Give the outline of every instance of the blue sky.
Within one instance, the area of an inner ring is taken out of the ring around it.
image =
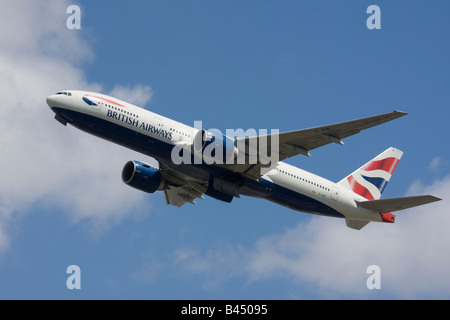
[[[0,108],[1,185],[0,190],[0,298],[87,299],[366,299],[450,298],[449,218],[447,212],[450,189],[449,149],[447,139],[450,93],[449,3],[441,1],[158,1],[53,1],[9,1],[0,14],[0,95],[4,102]],[[44,101],[49,94],[66,89],[82,89],[107,93],[187,124],[201,119],[207,128],[243,128],[291,130],[350,120],[395,110],[409,112],[407,116],[345,140],[345,146],[331,145],[311,151],[312,158],[298,156],[286,161],[336,182],[392,145],[406,152],[383,196],[392,197],[430,192],[445,199],[439,203],[397,214],[396,225],[370,224],[359,232],[347,229],[343,220],[319,217],[295,212],[262,200],[243,197],[227,204],[208,197],[195,206],[167,207],[161,193],[146,195],[123,184],[120,178],[121,167],[129,160],[151,161],[146,157],[57,123]],[[81,30],[66,29],[66,8],[73,3],[81,7]],[[366,8],[373,3],[381,8],[381,30],[368,30]],[[380,265],[382,290],[367,290],[367,266]],[[81,268],[81,290],[68,290],[66,268],[74,264]]]

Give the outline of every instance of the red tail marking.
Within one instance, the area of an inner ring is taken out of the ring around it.
[[[355,180],[353,176],[349,176],[347,179],[353,191],[354,192],[365,198],[369,200],[374,200],[374,198],[370,191],[366,188],[360,184]]]
[[[382,170],[387,172],[392,175],[399,161],[399,159],[392,157],[390,157],[385,159],[381,160],[372,161],[362,168],[362,170],[368,171],[377,170]]]

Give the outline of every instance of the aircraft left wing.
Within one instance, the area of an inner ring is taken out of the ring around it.
[[[165,199],[167,205],[172,205],[180,207],[186,203],[196,204],[195,199],[197,198],[204,199],[203,194],[207,191],[207,184],[201,181],[195,180],[184,175],[171,169],[167,166],[160,162],[160,166],[164,179],[167,181],[168,185],[163,191]]]
[[[203,193],[190,184],[186,184],[178,187],[170,186],[163,191],[164,193],[165,200],[168,205],[170,204],[179,207],[183,205],[188,202],[192,204],[196,204],[195,199],[198,198],[204,199]]]
[[[355,120],[312,128],[270,135],[253,137],[237,138],[236,143],[237,147],[245,145],[245,150],[239,150],[239,152],[244,152],[248,155],[249,149],[252,145],[258,145],[261,140],[267,145],[267,155],[271,154],[271,140],[278,137],[279,145],[279,161],[300,154],[310,156],[309,151],[327,144],[334,142],[334,143],[343,144],[342,139],[346,138],[369,128],[379,125],[408,114],[400,111],[394,111],[392,112]],[[233,166],[232,171],[242,173],[252,178],[256,179],[261,176],[261,168],[266,166],[259,161],[255,164],[249,164],[246,160],[245,164],[238,164]]]

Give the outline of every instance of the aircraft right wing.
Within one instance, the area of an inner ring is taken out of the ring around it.
[[[400,111],[394,111],[392,112],[355,120],[307,129],[293,131],[270,135],[239,138],[236,139],[236,146],[245,145],[245,150],[239,150],[239,152],[249,152],[249,148],[254,145],[259,145],[260,140],[267,144],[267,155],[271,154],[271,139],[278,139],[279,152],[279,161],[300,154],[310,156],[309,151],[327,144],[334,142],[334,143],[343,144],[342,139],[346,138],[369,128],[379,125],[408,114]],[[261,163],[249,164],[246,160],[245,164],[237,165],[232,169],[235,172],[239,172],[255,179],[260,177],[261,168],[266,166]]]

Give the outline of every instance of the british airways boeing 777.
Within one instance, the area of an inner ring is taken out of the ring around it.
[[[360,168],[336,183],[283,162],[287,158],[300,154],[308,156],[310,150],[333,142],[343,144],[342,140],[361,131],[406,115],[398,111],[346,122],[295,131],[243,137],[223,135],[213,130],[207,130],[186,125],[107,95],[83,91],[70,90],[59,92],[47,98],[47,103],[55,114],[55,119],[64,125],[70,124],[79,129],[154,158],[160,163],[158,168],[139,161],[128,161],[122,171],[122,179],[127,185],[148,193],[163,191],[166,203],[179,207],[188,202],[195,204],[195,198],[204,199],[203,194],[225,202],[231,202],[233,198],[243,195],[265,199],[298,211],[321,215],[344,218],[348,227],[359,230],[372,221],[393,223],[396,217],[391,212],[409,208],[440,200],[436,196],[428,195],[384,199],[380,199],[382,193],[390,179],[403,153],[398,149],[390,147]],[[269,152],[272,160],[275,154],[276,161],[267,161]]]

